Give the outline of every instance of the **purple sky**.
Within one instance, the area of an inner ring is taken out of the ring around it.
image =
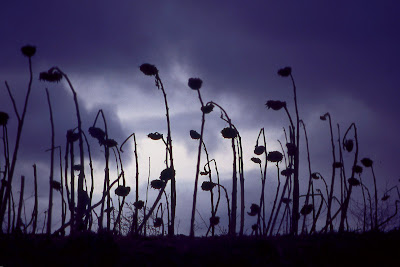
[[[143,195],[148,172],[148,157],[151,157],[151,179],[155,179],[162,169],[163,145],[148,139],[146,134],[157,131],[166,134],[165,112],[161,92],[155,88],[153,79],[143,75],[137,67],[146,62],[157,65],[166,88],[171,111],[172,134],[175,150],[178,186],[178,218],[181,222],[179,232],[187,235],[198,143],[189,138],[189,129],[200,130],[201,115],[197,94],[186,85],[189,77],[199,77],[203,80],[202,95],[205,101],[213,100],[223,106],[242,135],[245,155],[245,175],[247,191],[246,208],[258,200],[260,181],[257,166],[250,161],[260,127],[265,127],[269,150],[279,150],[277,139],[284,140],[282,128],[289,124],[284,112],[267,110],[264,105],[267,100],[286,100],[290,111],[294,113],[293,94],[290,80],[277,76],[277,69],[291,65],[298,90],[299,113],[306,125],[309,136],[313,171],[319,171],[328,179],[331,174],[331,155],[328,123],[320,121],[319,116],[329,111],[333,119],[335,139],[337,139],[336,123],[340,123],[342,134],[353,121],[357,124],[360,144],[360,158],[370,157],[374,162],[379,194],[398,183],[400,177],[396,173],[399,164],[398,153],[400,149],[398,117],[400,113],[399,103],[400,19],[400,3],[396,1],[337,1],[330,3],[323,1],[200,1],[196,3],[188,1],[66,1],[3,1],[0,5],[0,110],[10,114],[9,134],[15,133],[16,119],[3,81],[7,80],[21,110],[28,80],[27,59],[21,55],[20,48],[28,43],[38,47],[33,60],[34,84],[19,159],[19,174],[27,175],[26,199],[32,196],[32,164],[37,163],[42,174],[40,191],[43,201],[41,211],[45,210],[47,201],[49,152],[43,152],[50,147],[50,124],[44,88],[49,87],[56,124],[56,145],[65,146],[65,131],[76,126],[72,97],[64,81],[58,85],[39,82],[37,75],[53,66],[58,66],[68,74],[77,91],[83,115],[84,129],[91,126],[98,110],[103,109],[107,116],[111,137],[120,143],[134,131],[138,138],[141,181]],[[216,159],[220,167],[222,183],[231,188],[231,155],[229,142],[223,139],[218,132],[227,125],[219,119],[219,113],[209,115],[206,122],[205,140],[212,158]],[[102,191],[102,153],[94,141],[92,151],[98,164],[97,191]],[[135,170],[132,163],[132,149],[128,148],[124,156],[129,182],[132,186]],[[199,210],[206,222],[208,217],[208,194],[199,191]],[[267,188],[276,188],[276,171],[272,165],[268,173]],[[302,194],[307,178],[306,158],[302,155]],[[372,189],[372,177],[366,169],[365,182]],[[267,189],[267,206],[276,191]],[[248,228],[254,220],[246,216]],[[349,155],[344,159],[350,164],[353,156]],[[19,179],[15,177],[15,188],[19,188]],[[201,219],[196,217],[199,227],[203,227]],[[225,216],[223,205],[220,216]]]

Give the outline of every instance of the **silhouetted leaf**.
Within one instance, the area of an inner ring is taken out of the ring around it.
[[[254,157],[251,158],[251,159],[254,163],[261,164],[261,159]]]

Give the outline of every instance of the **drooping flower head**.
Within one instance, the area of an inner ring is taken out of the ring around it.
[[[260,159],[256,157],[252,157],[251,159],[254,163],[261,164],[261,159]]]
[[[301,210],[300,213],[303,215],[307,215],[311,213],[313,209],[313,205],[311,204],[306,204],[308,205],[304,205]]]
[[[68,130],[67,132],[67,136],[66,134],[68,142],[71,142],[72,143],[78,140],[79,138],[79,133],[74,133],[73,130]]]
[[[286,176],[284,177],[288,177],[294,173],[294,169],[290,168],[287,168],[281,171],[281,175]]]
[[[201,107],[201,111],[205,114],[208,114],[212,112],[214,107],[215,106],[211,103],[210,103],[206,104],[207,105]]]
[[[155,189],[160,189],[165,187],[166,183],[164,181],[157,179],[153,180],[151,182],[151,187]]]
[[[265,146],[255,146],[254,152],[256,155],[260,155],[264,153],[266,150]]]
[[[270,108],[276,111],[281,109],[285,107],[286,107],[286,102],[277,100],[268,100],[265,105],[266,105],[269,110]]]
[[[210,225],[213,226],[218,225],[220,221],[220,217],[216,216],[212,216],[211,218],[210,216]]]
[[[57,82],[61,81],[62,77],[63,77],[62,73],[58,70],[54,68],[50,68],[47,72],[41,72],[39,76],[39,80],[50,82]]]
[[[296,145],[292,143],[288,143],[286,144],[287,150],[287,152],[289,156],[295,156],[296,152]]]
[[[359,180],[353,177],[351,178],[349,178],[348,181],[351,186],[359,186],[361,184]]]
[[[157,132],[153,133],[149,133],[147,136],[151,139],[154,140],[158,140],[163,138],[163,135]]]
[[[320,180],[320,174],[315,172],[311,174],[312,179],[318,180],[319,178]]]
[[[247,213],[251,216],[257,216],[255,215],[259,214],[260,210],[260,206],[256,204],[253,203],[250,207],[250,212]]]
[[[52,182],[51,180],[51,187],[55,190],[60,192],[61,190],[61,183],[57,181],[53,180]]]
[[[347,139],[349,140],[345,140],[343,143],[343,149],[346,151],[351,152],[353,149],[354,145],[354,141],[351,139]]]
[[[224,128],[221,132],[222,136],[227,139],[232,139],[236,137],[238,133],[236,129],[229,127]]]
[[[201,88],[202,84],[202,80],[199,78],[189,78],[188,82],[188,86],[192,89],[195,90],[199,90]]]
[[[123,186],[122,185],[118,186],[115,190],[115,194],[119,196],[125,197],[130,193],[130,189],[132,189],[128,186]]]
[[[369,158],[363,158],[361,161],[362,164],[366,167],[371,167],[373,165],[373,161]]]
[[[110,147],[108,148],[115,147],[119,144],[113,139],[107,139],[105,140],[104,140],[103,144],[108,147]]]
[[[160,180],[165,181],[167,181],[175,177],[175,170],[172,168],[170,167],[165,169],[161,172],[160,176]]]
[[[279,72],[277,72],[279,76],[286,77],[290,76],[291,75],[291,71],[292,71],[291,67],[287,67],[289,66],[282,68],[277,71]]]
[[[0,125],[2,126],[6,126],[9,118],[9,115],[8,114],[4,112],[0,112]]]
[[[133,204],[135,208],[140,209],[142,209],[144,206],[144,202],[141,200],[137,200],[139,201],[134,202],[134,204]]]
[[[218,184],[208,181],[204,181],[201,186],[202,190],[205,191],[210,191]]]
[[[386,194],[385,193],[381,199],[383,201],[385,201],[390,198],[390,195]]]
[[[196,131],[194,130],[190,130],[190,137],[195,140],[196,140],[200,139],[201,135]]]
[[[105,133],[102,129],[95,127],[90,127],[88,131],[89,131],[89,133],[92,137],[97,139],[101,145],[104,142],[106,134]]]
[[[21,51],[23,55],[29,57],[29,58],[33,56],[34,55],[36,51],[36,47],[31,45],[26,45],[21,48]]]
[[[154,223],[154,225],[153,223],[154,227],[158,228],[158,227],[162,226],[163,222],[162,218],[159,217],[155,218]]]
[[[269,152],[267,156],[267,160],[271,162],[278,162],[282,161],[283,157],[282,153],[281,153],[278,151],[272,151],[270,152]]]
[[[353,169],[355,173],[360,174],[362,173],[363,169],[361,166],[357,165],[356,165],[352,167],[354,168]]]
[[[140,70],[146,75],[149,76],[153,76],[157,74],[158,74],[158,69],[153,65],[146,63],[145,63],[140,66]]]

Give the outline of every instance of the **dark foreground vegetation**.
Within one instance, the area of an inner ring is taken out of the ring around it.
[[[74,237],[49,238],[45,236],[1,236],[0,241],[0,265],[5,266],[148,266],[293,266],[398,266],[399,262],[398,258],[400,237],[399,230],[385,233],[378,233],[370,232],[362,234],[347,233],[341,234],[329,234],[299,237],[284,236],[268,238],[244,237],[238,238],[220,237],[198,238],[193,239],[186,236],[177,236],[173,238],[150,237],[144,238],[119,237],[103,234],[84,234]]]

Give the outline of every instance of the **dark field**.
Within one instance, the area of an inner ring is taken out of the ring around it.
[[[295,238],[287,236],[264,239],[252,237],[234,238],[223,237],[190,239],[184,235],[173,238],[116,238],[110,235],[86,234],[74,237],[55,238],[49,239],[44,236],[28,237],[2,236],[0,240],[0,265],[5,266],[146,266],[290,266],[399,266],[400,242],[400,231],[394,231],[387,233],[374,233],[356,234],[348,233],[341,235],[337,234],[319,235]]]

